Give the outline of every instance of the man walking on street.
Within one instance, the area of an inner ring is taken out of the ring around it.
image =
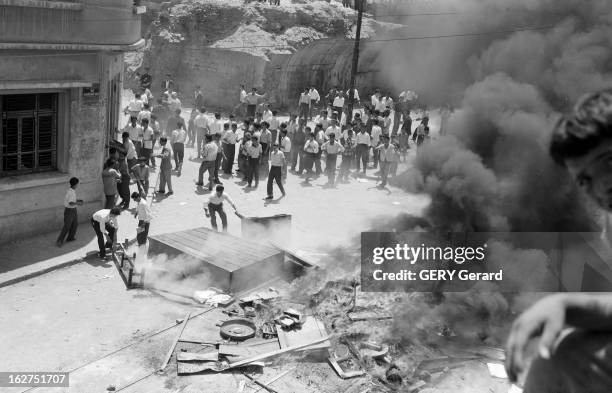
[[[328,178],[328,182],[327,184],[333,187],[335,183],[335,177],[337,161],[338,154],[343,152],[344,148],[335,138],[335,133],[329,133],[329,141],[325,142],[322,147],[321,150],[326,152],[326,170]]]
[[[187,133],[185,129],[183,121],[177,122],[177,129],[173,130],[172,135],[172,141],[171,139],[172,147],[174,152],[175,168],[178,171],[177,176],[180,176],[182,168],[184,156],[184,148],[187,137]]]
[[[283,152],[279,151],[279,147],[277,143],[274,143],[270,155],[271,166],[270,171],[268,176],[267,189],[267,195],[266,199],[273,199],[273,181],[277,181],[276,182],[283,196],[287,195],[286,194],[282,182],[282,168],[286,165],[285,160],[285,156]]]
[[[63,244],[65,240],[69,242],[77,239],[75,238],[78,225],[77,207],[83,204],[82,200],[76,198],[76,193],[75,191],[79,183],[79,179],[75,177],[72,177],[69,182],[70,186],[66,193],[64,201],[64,224],[56,243],[56,244],[60,248]]]
[[[356,146],[356,154],[355,158],[356,162],[356,169],[358,173],[360,170],[360,163],[364,164],[363,165],[363,173],[365,176],[367,167],[369,150],[371,142],[371,138],[369,134],[365,132],[365,127],[361,127],[360,132],[356,134],[355,140]]]
[[[147,165],[152,161],[151,157],[153,150],[154,137],[154,133],[153,129],[149,126],[150,120],[146,118],[142,120],[143,136],[143,144],[141,152],[141,157],[145,158]]]
[[[292,147],[290,138],[287,136],[287,132],[286,128],[282,128],[280,135],[280,141],[279,143],[280,147],[280,151],[284,154],[285,158],[282,168],[282,180],[286,182],[287,174],[287,170],[289,159],[290,161]]]
[[[218,229],[216,218],[216,214],[218,213],[221,219],[222,223],[223,232],[227,232],[227,216],[223,208],[223,202],[226,201],[232,206],[235,211],[237,210],[235,205],[230,197],[226,194],[224,194],[224,185],[217,185],[215,189],[215,193],[210,196],[207,202],[204,207],[205,213],[207,217],[210,217],[212,227],[216,232]]]
[[[301,123],[300,125],[294,133],[293,138],[291,142],[292,148],[292,167],[291,169],[294,173],[296,170],[296,165],[300,174],[303,169],[304,163],[304,154],[303,147],[306,141],[306,135],[304,127]],[[310,128],[306,126],[306,130],[310,133]]]
[[[165,187],[167,182],[169,192],[166,195],[168,196],[173,194],[172,186],[171,181],[171,150],[167,146],[167,137],[160,137],[160,144],[162,148],[161,153],[156,156],[161,158],[160,169],[160,183],[158,193],[161,194],[165,194]]]
[[[218,177],[221,164],[223,160],[224,154],[221,144],[221,135],[223,135],[219,132],[213,135],[213,141],[217,148],[217,155],[215,160],[214,175],[214,180],[215,184],[222,184]],[[225,126],[229,126],[228,122]]]
[[[208,117],[205,114],[205,107],[200,107],[199,112],[195,118],[194,121],[196,128],[197,146],[198,158],[201,158],[202,149],[204,144],[205,136],[210,133],[210,126]]]
[[[206,137],[206,143],[203,148],[202,154],[203,156],[203,160],[200,166],[198,178],[197,186],[204,186],[203,179],[204,173],[208,171],[209,177],[209,190],[212,191],[213,189],[214,172],[215,166],[218,151],[217,145],[213,141],[213,136],[207,133]]]
[[[104,209],[96,211],[91,218],[91,224],[96,234],[99,250],[99,257],[103,259],[106,258],[106,248],[112,249],[113,246],[116,240],[116,235],[118,228],[116,217],[121,214],[121,209],[117,207],[113,207],[112,209]],[[106,242],[103,240],[106,234]]]

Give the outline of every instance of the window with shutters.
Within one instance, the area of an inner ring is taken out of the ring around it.
[[[1,124],[0,141],[2,145],[0,152],[0,176],[4,176],[54,170],[56,169],[57,153],[58,93],[43,93],[39,94],[28,94],[0,95],[0,104]]]

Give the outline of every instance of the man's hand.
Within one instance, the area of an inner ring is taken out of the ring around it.
[[[541,336],[539,346],[539,353],[542,358],[549,359],[554,349],[554,345],[566,322],[566,304],[564,296],[559,294],[546,297],[536,303],[523,313],[513,324],[509,337],[507,345],[506,362],[506,369],[511,382],[515,382],[519,374],[524,370],[525,362],[525,350],[530,340],[535,337]]]

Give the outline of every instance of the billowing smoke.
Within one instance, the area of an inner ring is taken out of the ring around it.
[[[448,121],[449,137],[439,139],[421,151],[415,162],[415,170],[403,176],[402,183],[407,189],[425,191],[434,198],[427,214],[435,227],[444,230],[583,231],[594,230],[587,207],[563,171],[554,165],[547,154],[548,139],[555,120],[577,97],[586,92],[612,85],[612,76],[608,70],[611,61],[612,13],[605,1],[580,2],[572,0],[553,2],[549,0],[509,2],[498,0],[457,2],[448,0],[436,3],[436,10],[456,10],[458,15],[449,15],[443,30],[459,34],[467,28],[485,32],[501,32],[531,28],[535,29],[487,35],[478,38],[454,37],[451,44],[441,39],[429,39],[425,56],[431,68],[417,76],[422,60],[413,60],[415,53],[404,56],[384,50],[380,62],[388,65],[389,77],[395,80],[420,81],[419,94],[430,99],[432,103],[447,102],[454,96],[456,109]],[[467,74],[442,68],[438,64],[455,64],[469,62]],[[446,92],[439,91],[438,86],[441,79],[448,82]],[[405,13],[415,12],[415,3],[411,2],[405,6]],[[452,89],[467,85],[460,94]]]
[[[431,107],[450,101],[455,108],[447,123],[448,136],[437,137],[433,128],[434,141],[420,149],[412,168],[398,178],[399,184],[409,191],[428,193],[432,201],[425,214],[434,231],[517,231],[521,232],[592,231],[597,227],[590,204],[578,191],[563,169],[556,166],[549,157],[547,147],[554,122],[583,93],[612,86],[611,68],[612,60],[612,11],[607,1],[545,0],[504,1],[500,0],[443,0],[435,2],[407,2],[401,14],[428,12],[457,11],[456,15],[438,16],[436,22],[429,24],[418,18],[408,18],[405,37],[412,37],[484,32],[497,32],[475,36],[399,41],[394,42],[381,51],[379,65],[390,86],[417,91],[424,104]],[[476,331],[493,338],[493,342],[502,343],[510,311],[519,311],[539,295],[523,293],[516,297],[501,294],[494,285],[485,288],[477,287],[468,292],[439,294],[439,298],[422,302],[405,302],[404,312],[394,320],[394,336],[413,341],[418,332],[435,330],[444,325],[459,334]],[[503,243],[490,248],[489,264],[503,266],[509,274],[526,263],[534,274],[526,290],[543,287],[539,277],[546,277],[550,265],[544,254],[535,250],[522,250]]]

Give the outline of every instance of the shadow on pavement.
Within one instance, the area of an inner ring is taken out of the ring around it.
[[[87,222],[79,224],[76,236],[76,240],[69,242],[65,242],[62,247],[57,247],[55,243],[59,234],[60,228],[56,231],[26,239],[20,241],[2,245],[2,263],[0,263],[0,273],[3,273],[37,263],[62,256],[79,250],[85,247],[91,242],[95,240],[95,234],[90,222]]]

